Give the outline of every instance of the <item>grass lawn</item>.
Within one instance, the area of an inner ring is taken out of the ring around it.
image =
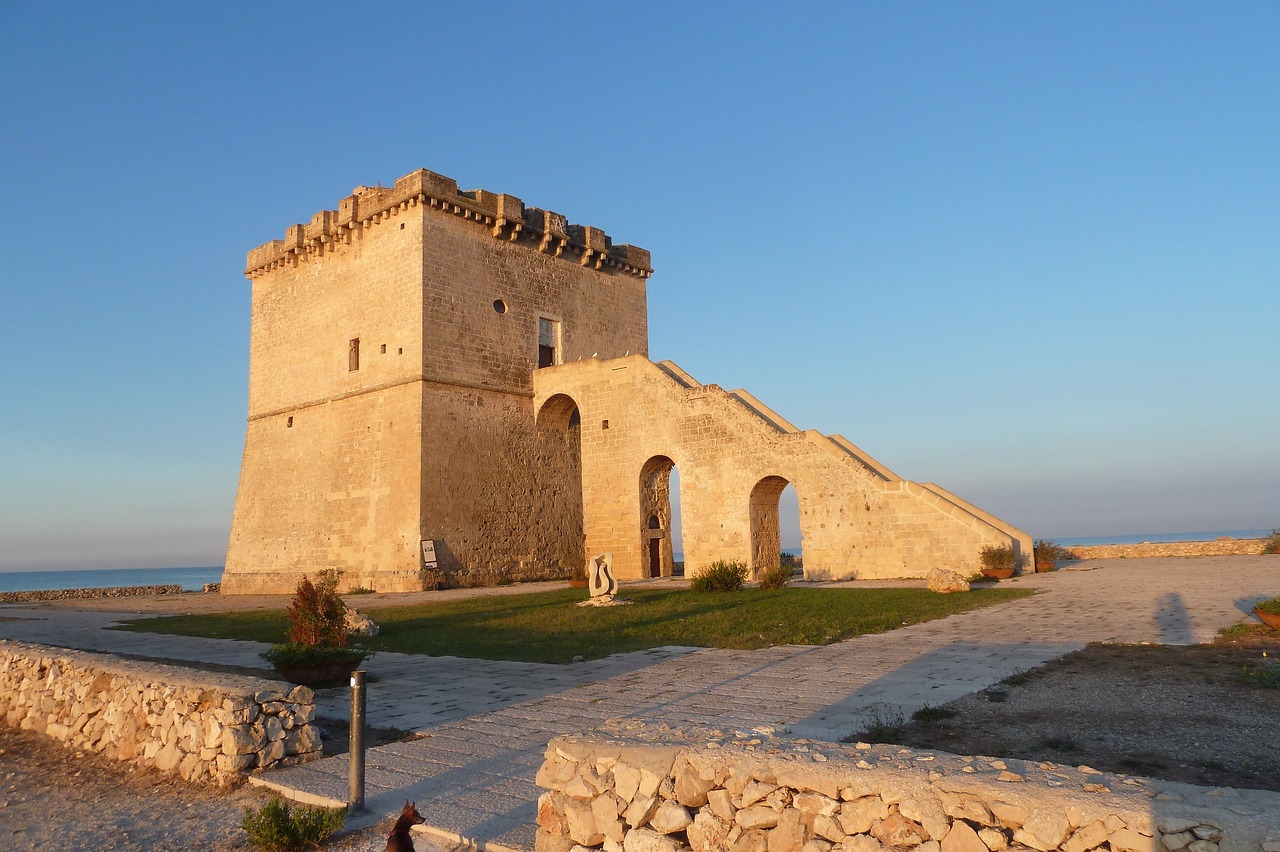
[[[577,655],[590,659],[665,645],[752,649],[785,644],[827,644],[856,635],[880,632],[1030,595],[1032,590],[983,589],[964,594],[943,595],[916,588],[856,589],[786,589],[769,591],[749,589],[734,593],[696,593],[685,590],[624,590],[623,596],[634,601],[633,605],[601,608],[572,606],[587,594],[573,589],[366,610],[381,626],[380,635],[366,642],[372,649],[406,653],[567,664]],[[120,630],[248,640],[273,643],[285,641],[288,623],[283,611],[163,617],[131,621]]]

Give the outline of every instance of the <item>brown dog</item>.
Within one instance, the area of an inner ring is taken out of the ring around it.
[[[414,852],[415,848],[410,831],[411,826],[425,823],[425,818],[416,810],[416,803],[412,803],[406,800],[404,808],[388,837],[386,848],[386,852]]]

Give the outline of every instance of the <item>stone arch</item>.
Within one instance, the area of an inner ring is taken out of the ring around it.
[[[567,394],[556,394],[545,401],[537,412],[534,484],[539,489],[540,509],[537,516],[529,519],[534,528],[535,560],[563,577],[583,571],[585,564],[585,548],[582,475],[581,416],[576,402]]]
[[[778,567],[780,563],[781,543],[779,501],[783,491],[790,483],[783,477],[772,475],[760,479],[752,489],[749,502],[751,541],[751,567],[754,575],[758,576],[760,572]]]
[[[672,576],[674,569],[674,557],[672,541],[671,474],[676,465],[670,457],[657,455],[647,460],[641,468],[639,480],[641,559],[641,577]]]

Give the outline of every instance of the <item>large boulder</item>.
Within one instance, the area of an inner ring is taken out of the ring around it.
[[[927,584],[930,591],[944,593],[968,592],[970,588],[969,582],[960,574],[946,569],[934,568],[927,576]]]
[[[347,608],[344,618],[344,628],[347,634],[353,636],[378,636],[379,626],[372,618],[353,609]]]

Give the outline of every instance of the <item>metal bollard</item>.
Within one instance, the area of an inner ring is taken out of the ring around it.
[[[361,812],[364,808],[365,798],[364,784],[365,776],[365,727],[366,693],[365,686],[367,673],[363,670],[354,670],[351,675],[351,708],[349,730],[349,784],[348,813],[353,814]]]

